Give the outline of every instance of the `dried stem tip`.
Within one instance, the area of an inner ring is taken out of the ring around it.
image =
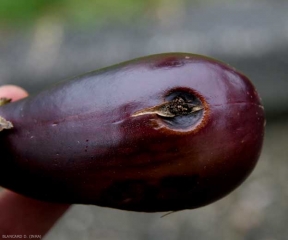
[[[11,102],[11,99],[5,98],[0,98],[0,106],[2,106],[6,104]]]

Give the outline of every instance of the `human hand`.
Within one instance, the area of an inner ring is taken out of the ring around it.
[[[16,235],[29,238],[29,235],[41,235],[42,238],[62,215],[63,215],[70,205],[66,204],[61,204],[51,203],[40,201],[25,197],[16,193],[12,192],[8,190],[2,190],[0,193],[0,238],[4,239],[8,237],[7,235]],[[0,98],[4,97],[12,99],[12,102],[28,96],[28,93],[20,87],[9,85],[0,87]]]

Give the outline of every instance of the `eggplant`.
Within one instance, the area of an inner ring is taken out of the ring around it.
[[[260,155],[264,133],[265,119],[264,110],[257,92],[248,78],[228,65],[212,58],[188,53],[168,53],[144,57],[88,73],[57,85],[44,91],[16,102],[6,104],[0,107],[0,125],[2,129],[0,133],[0,185],[18,193],[41,200],[62,203],[92,204],[126,210],[146,212],[175,211],[200,207],[211,203],[227,195],[244,181],[254,168]]]

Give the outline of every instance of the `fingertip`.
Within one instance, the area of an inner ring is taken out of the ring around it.
[[[11,101],[16,101],[23,98],[28,96],[28,92],[22,88],[18,86],[12,85],[3,85],[5,86],[0,86],[0,98],[9,98],[13,100]]]

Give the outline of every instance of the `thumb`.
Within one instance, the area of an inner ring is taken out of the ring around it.
[[[0,87],[0,98],[5,98],[12,99],[12,101],[16,101],[23,98],[28,96],[28,95],[27,91],[26,91],[20,87],[13,85],[5,85]]]

